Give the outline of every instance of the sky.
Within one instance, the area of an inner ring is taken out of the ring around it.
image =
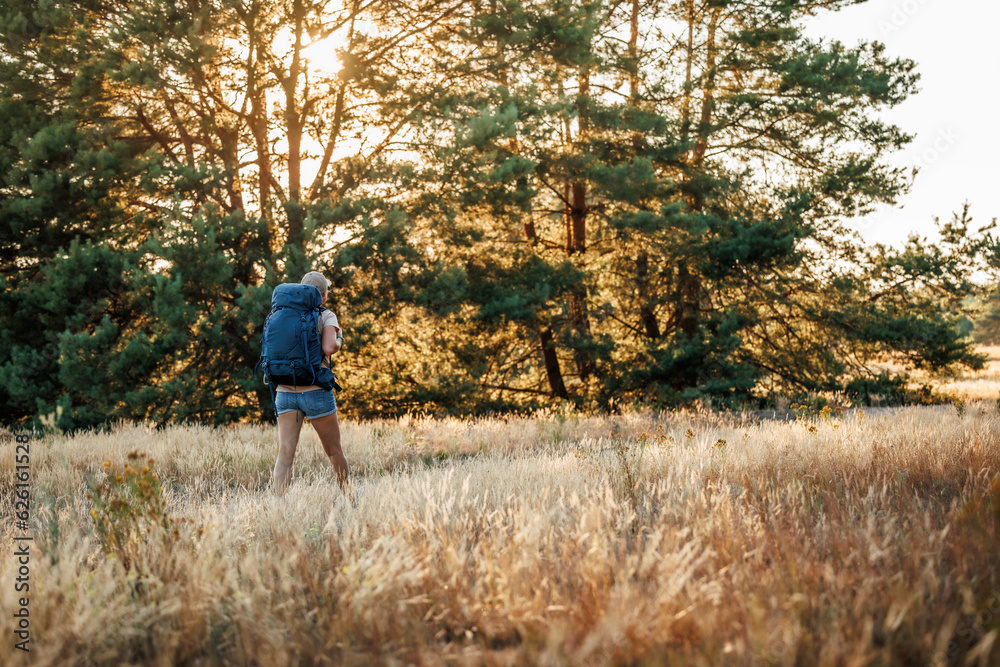
[[[935,239],[934,218],[948,219],[968,201],[976,229],[1000,215],[1000,132],[997,105],[1000,100],[1000,51],[995,40],[1000,18],[1000,3],[993,0],[873,0],[834,13],[826,12],[808,23],[806,33],[811,37],[830,37],[851,46],[863,40],[884,42],[888,55],[915,60],[921,77],[918,85],[920,92],[893,109],[882,112],[881,117],[917,136],[907,148],[893,155],[890,161],[899,166],[920,166],[920,172],[909,194],[902,197],[896,207],[888,207],[850,223],[868,242],[901,245],[912,232]]]

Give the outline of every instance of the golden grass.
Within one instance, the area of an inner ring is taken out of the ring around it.
[[[877,369],[895,374],[910,373],[910,388],[915,390],[925,385],[930,385],[938,401],[992,401],[1000,399],[1000,346],[977,346],[976,351],[987,356],[985,367],[978,371],[968,371],[957,377],[942,376],[922,371],[910,371],[900,364],[891,362],[876,364]]]
[[[305,428],[292,484],[282,500],[266,489],[276,447],[274,429],[247,425],[229,428],[120,426],[106,434],[46,437],[32,442],[34,556],[31,565],[32,665],[143,664],[724,664],[741,665],[996,664],[1000,658],[1000,498],[1000,422],[995,401],[964,405],[883,410],[789,422],[720,415],[632,413],[615,417],[577,417],[556,412],[511,419],[437,420],[414,418],[343,425],[344,448],[359,490],[356,505],[340,494],[315,433]],[[90,514],[87,479],[101,479],[105,459],[121,466],[132,449],[154,457],[171,516],[189,519],[175,539],[155,530],[136,545],[132,570],[102,550]],[[0,489],[4,497],[0,549],[0,633],[12,646],[15,607],[12,504],[14,447],[0,450]]]
[[[979,346],[978,351],[988,356],[986,364],[982,370],[968,373],[959,378],[938,380],[932,383],[936,391],[941,395],[952,397],[956,400],[974,401],[979,400],[1000,400],[1000,346]]]

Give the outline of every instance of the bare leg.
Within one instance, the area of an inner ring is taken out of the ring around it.
[[[298,411],[284,412],[277,416],[279,448],[272,476],[272,487],[275,494],[279,496],[283,495],[289,483],[300,432],[304,419],[304,414]]]
[[[347,491],[349,476],[349,468],[341,448],[339,422],[338,414],[334,413],[325,417],[310,420],[317,433],[335,471],[341,490]]]

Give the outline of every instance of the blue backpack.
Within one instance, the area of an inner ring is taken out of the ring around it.
[[[325,389],[340,388],[331,369],[322,366],[323,356],[321,339],[318,328],[320,315],[325,309],[321,307],[322,295],[317,287],[310,285],[287,283],[276,286],[272,295],[272,309],[265,322],[262,339],[261,355],[254,372],[255,378],[258,370],[262,370],[272,389],[277,385],[304,386],[315,385]]]

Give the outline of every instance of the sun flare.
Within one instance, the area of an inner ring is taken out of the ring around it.
[[[328,36],[311,39],[307,36],[303,36],[303,40],[299,52],[301,58],[308,68],[311,74],[326,77],[334,77],[342,70],[342,60],[340,53],[346,45],[346,37],[338,32]],[[286,25],[279,30],[271,46],[274,54],[283,60],[286,66],[290,64],[294,56],[296,40],[293,30]]]

